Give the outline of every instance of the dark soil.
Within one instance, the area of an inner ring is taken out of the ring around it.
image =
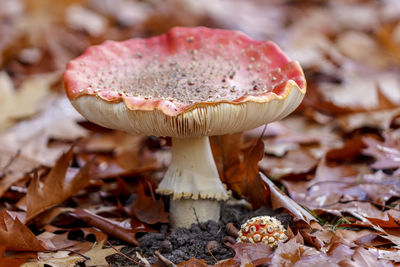
[[[140,243],[140,247],[125,247],[121,249],[122,253],[138,261],[139,259],[135,256],[137,251],[151,263],[155,263],[158,259],[153,253],[158,250],[162,255],[175,264],[194,258],[206,260],[208,264],[213,264],[217,261],[234,257],[234,251],[228,246],[227,239],[232,241],[236,239],[227,232],[226,225],[232,222],[238,229],[244,221],[255,216],[266,215],[273,216],[280,220],[286,227],[292,223],[292,217],[286,213],[277,214],[270,209],[264,207],[254,211],[247,207],[240,205],[231,206],[225,205],[222,209],[220,222],[209,221],[205,223],[193,224],[190,229],[178,228],[168,233],[168,225],[162,225],[159,233],[147,233],[138,239]],[[106,258],[107,262],[114,267],[125,266],[139,266],[130,260],[118,254],[114,254]]]

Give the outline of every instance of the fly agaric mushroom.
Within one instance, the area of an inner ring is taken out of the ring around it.
[[[239,233],[238,242],[261,243],[267,244],[272,247],[275,247],[279,242],[283,242],[287,240],[284,228],[280,221],[275,218],[268,216],[257,216],[259,217],[254,217],[246,221],[241,227]]]
[[[171,195],[170,210],[170,224],[174,227],[189,227],[193,223],[219,219],[220,202],[228,198],[227,192],[220,180],[210,147],[208,136],[228,134],[251,129],[270,122],[281,119],[291,113],[300,103],[306,91],[306,82],[301,68],[297,62],[290,61],[274,43],[266,41],[256,41],[239,32],[201,27],[191,28],[176,27],[163,35],[145,39],[136,38],[121,42],[107,41],[100,45],[90,47],[79,57],[69,63],[63,77],[66,92],[74,107],[88,120],[108,128],[123,130],[129,133],[172,137],[172,161],[156,192],[165,195]]]

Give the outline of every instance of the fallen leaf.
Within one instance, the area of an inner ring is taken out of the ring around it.
[[[290,211],[296,218],[300,220],[304,220],[305,222],[309,223],[312,221],[316,221],[316,220],[312,215],[299,205],[293,200],[286,195],[273,184],[264,174],[260,172],[260,176],[264,183],[266,183],[271,193],[271,198],[272,208],[275,209],[282,208],[282,207]]]
[[[106,260],[106,257],[117,253],[114,248],[103,248],[103,243],[99,243],[90,250],[88,252],[84,253],[84,256],[89,258],[89,260],[85,262],[85,266],[109,266],[109,264]],[[115,249],[119,249],[123,246],[116,246]]]
[[[69,151],[61,156],[57,161],[55,165],[46,177],[42,185],[37,174],[34,176],[29,186],[26,196],[27,215],[26,222],[28,222],[41,213],[61,203],[65,200],[74,195],[89,185],[91,177],[91,169],[93,161],[88,162],[85,166],[81,168],[77,174],[72,178],[67,176],[67,170],[73,156],[73,147],[71,147]]]
[[[205,260],[201,260],[194,258],[192,258],[187,261],[183,261],[178,264],[177,266],[184,267],[207,267],[209,266],[206,262]]]
[[[36,237],[45,244],[47,249],[54,251],[66,249],[76,252],[83,253],[91,249],[95,243],[105,243],[107,240],[107,235],[104,233],[94,228],[76,228],[68,229],[55,227],[50,225],[47,225],[43,228],[44,232],[43,232]]]
[[[4,251],[5,253],[6,246],[2,245],[0,245],[0,267],[5,267],[20,266],[28,260],[27,258],[13,258],[3,257]]]
[[[346,140],[344,144],[339,148],[335,148],[328,151],[327,150],[326,156],[326,160],[329,161],[341,162],[354,160],[362,154],[362,150],[366,147],[365,142],[364,144],[363,139],[371,135],[367,135],[361,136],[362,135],[357,135],[350,139]],[[374,139],[374,136],[369,137]]]
[[[366,137],[362,139],[367,146],[367,148],[363,150],[363,154],[372,156],[376,158],[376,161],[370,167],[377,169],[381,169],[400,168],[400,143],[393,138],[389,135],[384,136],[386,141],[382,142],[370,137]]]
[[[19,119],[25,118],[33,115],[43,107],[42,103],[49,93],[50,87],[53,83],[59,79],[59,73],[52,73],[33,76],[23,82],[18,90],[15,90],[12,85],[11,80],[5,72],[0,72],[0,130],[4,130],[8,128]]]
[[[62,146],[49,146],[49,139],[72,141],[87,134],[87,131],[79,126],[76,121],[83,118],[79,114],[72,106],[67,98],[56,94],[52,94],[41,104],[43,111],[35,117],[22,121],[10,128],[5,132],[0,134],[0,147],[15,154],[19,151],[20,155],[29,160],[36,161],[41,164],[48,166],[52,166],[59,156],[69,148],[71,144],[66,144]]]
[[[58,250],[60,251],[52,252],[39,252],[37,258],[37,260],[31,260],[20,266],[23,267],[30,267],[53,266],[66,266],[66,267],[79,265],[79,263],[83,263],[86,259],[81,256],[77,255],[69,255],[74,253],[70,252],[72,251],[68,251]]]
[[[387,220],[385,220],[381,218],[374,218],[366,217],[372,224],[377,225],[378,225],[383,228],[400,228],[400,218],[398,217],[394,218],[390,213],[387,213]]]
[[[389,267],[394,265],[389,261],[385,260],[379,260],[378,255],[378,253],[373,252],[375,251],[370,251],[364,248],[360,247],[356,248],[354,253],[351,258],[343,262],[344,263],[350,265],[348,266],[363,267],[369,266],[368,267],[380,266]]]
[[[225,171],[224,176],[229,189],[231,189],[234,193],[247,199],[252,205],[256,209],[267,204],[269,192],[267,191],[258,174],[258,163],[264,156],[264,142],[259,138],[249,143],[245,149],[241,150],[240,163],[235,165],[228,166],[224,166]]]
[[[279,244],[271,260],[271,266],[275,267],[282,266],[317,266],[321,265],[329,267],[337,267],[338,265],[334,263],[328,258],[326,254],[315,249],[301,244],[296,242],[296,239],[292,239],[287,242]]]
[[[230,247],[235,251],[235,255],[233,259],[235,261],[241,266],[256,266],[266,264],[270,262],[271,258],[271,254],[273,253],[273,249],[269,245],[262,243],[252,243],[238,242]]]
[[[338,117],[337,121],[339,126],[346,132],[351,132],[357,129],[360,129],[366,127],[374,128],[382,130],[386,130],[390,129],[390,126],[393,119],[394,118],[400,115],[400,108],[395,108],[397,109],[392,109],[375,111],[371,111],[359,112],[345,115]]]
[[[298,149],[298,150],[289,151],[284,156],[280,158],[267,156],[262,159],[259,164],[261,170],[265,173],[273,180],[285,179],[286,180],[292,180],[307,179],[315,170],[318,164],[318,160],[307,150]]]
[[[152,186],[148,181],[139,181],[136,193],[136,199],[132,204],[130,208],[133,214],[138,220],[147,224],[164,223],[168,223],[168,218],[169,214],[165,211],[163,199],[156,199]],[[146,194],[146,191],[150,191],[148,193],[149,195]]]
[[[75,215],[93,226],[98,228],[110,235],[118,238],[130,244],[134,245],[138,245],[138,241],[136,239],[136,232],[148,232],[152,230],[144,224],[135,222],[133,219],[125,221],[120,222],[106,218],[100,216],[88,210],[82,209],[84,210],[76,210],[71,214]]]
[[[8,189],[14,184],[24,177],[24,175],[40,165],[36,160],[25,157],[18,152],[16,153],[6,150],[0,149],[0,177],[2,177],[0,180],[0,199]]]
[[[225,176],[225,174],[230,166],[232,166],[240,164],[240,159],[243,135],[243,133],[238,133],[234,134],[220,136],[216,136],[210,137],[210,142],[212,149],[213,155],[222,181],[225,183],[227,182]]]
[[[32,232],[17,218],[13,219],[7,211],[4,208],[0,213],[0,244],[6,247],[6,250],[13,251],[43,251],[47,249],[42,242],[38,240]]]

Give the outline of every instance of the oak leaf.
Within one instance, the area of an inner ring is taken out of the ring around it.
[[[61,203],[89,185],[91,177],[91,173],[92,161],[89,162],[71,179],[67,174],[68,167],[73,156],[73,147],[71,147],[69,151],[61,156],[57,161],[55,165],[46,177],[42,185],[37,174],[33,178],[28,188],[26,196],[27,218],[26,223],[41,213]]]
[[[6,247],[6,250],[11,251],[42,251],[47,249],[43,243],[37,239],[35,235],[17,218],[13,218],[4,208],[0,213],[0,244]]]

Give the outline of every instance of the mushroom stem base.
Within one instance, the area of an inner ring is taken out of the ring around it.
[[[190,228],[192,223],[207,222],[205,221],[211,220],[218,221],[220,216],[220,207],[221,203],[219,201],[207,199],[199,199],[195,200],[189,199],[171,199],[170,204],[170,216],[169,220],[172,228],[182,227],[186,228]]]
[[[203,199],[226,200],[228,195],[219,177],[218,171],[213,157],[208,136],[193,138],[172,138],[172,161],[169,167],[157,189],[157,193],[164,195],[172,195],[172,199]]]

